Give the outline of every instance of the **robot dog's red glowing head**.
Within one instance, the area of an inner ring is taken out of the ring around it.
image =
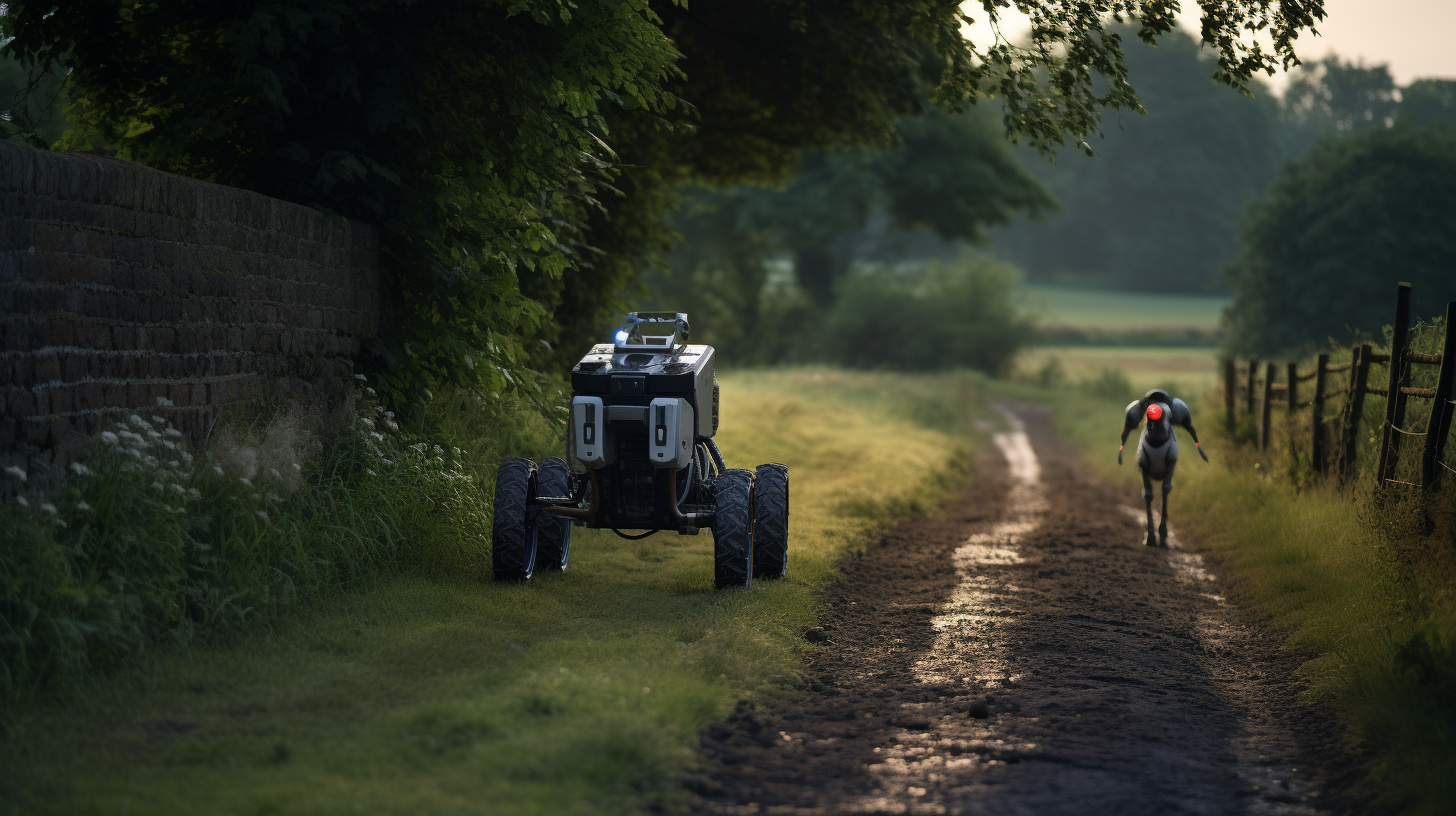
[[[1147,418],[1151,421],[1157,421],[1161,419],[1164,413],[1161,405],[1154,403],[1147,408]]]

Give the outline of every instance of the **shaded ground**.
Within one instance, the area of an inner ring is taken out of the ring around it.
[[[891,531],[868,555],[845,566],[843,580],[824,597],[826,646],[808,665],[809,694],[759,714],[745,708],[702,735],[706,775],[699,807],[704,813],[1231,814],[1314,814],[1332,808],[1322,768],[1333,766],[1334,725],[1295,701],[1294,660],[1277,650],[1277,640],[1226,602],[1216,578],[1175,540],[1170,550],[1143,547],[1137,499],[1098,480],[1057,439],[1044,414],[1020,407],[996,442],[1012,463],[990,451],[980,465],[978,484],[943,512]]]

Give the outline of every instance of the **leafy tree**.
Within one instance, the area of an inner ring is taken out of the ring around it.
[[[96,149],[179,173],[239,186],[382,224],[396,290],[390,335],[375,347],[395,398],[424,394],[433,383],[461,383],[485,390],[513,385],[543,360],[537,342],[586,331],[669,235],[659,216],[674,186],[685,181],[782,180],[807,150],[887,142],[898,119],[919,109],[928,82],[935,102],[952,111],[988,94],[1005,101],[1007,130],[1047,150],[1095,134],[1103,107],[1137,107],[1121,55],[1122,33],[1108,29],[1104,20],[1138,18],[1137,37],[1150,42],[1170,30],[1177,4],[1139,0],[1050,0],[1018,5],[1034,19],[1033,42],[1023,49],[1001,40],[971,44],[960,33],[967,19],[958,0],[583,0],[276,0],[266,3],[220,0],[133,4],[102,0],[10,0],[0,23],[7,53],[42,69],[64,66],[76,127],[61,143],[66,149]],[[1239,87],[1257,71],[1293,61],[1292,38],[1324,16],[1321,0],[1242,1],[1205,6],[1202,32],[1218,54],[1217,77]],[[995,22],[1003,4],[986,0],[976,13]]]
[[[1222,267],[1236,252],[1236,218],[1251,198],[1264,190],[1276,174],[1281,151],[1277,102],[1257,85],[1258,97],[1250,100],[1208,80],[1212,65],[1192,37],[1177,30],[1161,38],[1156,47],[1134,44],[1126,49],[1129,74],[1139,90],[1146,116],[1120,116],[1103,138],[1092,141],[1099,155],[1094,158],[1070,155],[1053,165],[1033,164],[1032,169],[1062,204],[1062,212],[1041,224],[1020,224],[997,232],[999,254],[1022,267],[1032,279],[1074,281],[1146,291],[1203,292],[1217,285]]]
[[[61,78],[55,71],[42,72],[0,53],[0,138],[43,147],[58,139],[68,126],[63,112],[68,103]]]
[[[684,308],[695,315],[695,326],[709,331],[701,336],[722,346],[725,359],[771,362],[812,356],[812,338],[824,312],[834,306],[840,285],[857,261],[903,260],[955,251],[956,242],[982,240],[986,226],[1005,222],[1018,213],[1040,213],[1056,204],[1014,156],[999,124],[980,111],[950,116],[934,113],[902,120],[897,129],[898,146],[886,149],[818,152],[807,155],[790,183],[780,189],[749,185],[689,191],[674,220],[684,237],[670,254],[670,268],[648,275],[655,301],[664,308]]]
[[[1418,79],[1403,89],[1399,115],[1402,122],[1421,123],[1443,123],[1456,125],[1456,80],[1432,79]]]
[[[1385,64],[1367,66],[1360,62],[1348,62],[1332,54],[1316,62],[1306,64],[1293,73],[1283,98],[1283,109],[1286,131],[1286,152],[1293,156],[1303,155],[1320,139],[1333,135],[1354,133],[1373,127],[1390,127],[1398,118],[1401,106],[1401,94]]]
[[[1443,125],[1416,127],[1399,124],[1392,128],[1371,128],[1355,135],[1324,140],[1303,159],[1289,163],[1266,197],[1248,211],[1240,237],[1241,253],[1229,273],[1235,297],[1224,318],[1230,352],[1265,356],[1285,352],[1303,352],[1326,344],[1328,338],[1348,339],[1352,331],[1374,334],[1389,320],[1395,282],[1403,280],[1413,283],[1413,305],[1418,317],[1443,313],[1445,303],[1456,298],[1456,128]]]

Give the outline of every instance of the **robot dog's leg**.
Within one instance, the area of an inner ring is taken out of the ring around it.
[[[1141,473],[1143,481],[1143,496],[1145,503],[1147,518],[1147,533],[1145,542],[1146,546],[1156,546],[1158,540],[1156,536],[1153,520],[1153,513],[1152,508],[1153,494],[1152,481],[1148,474],[1146,469],[1142,469]]]
[[[1173,488],[1173,478],[1176,461],[1167,463],[1167,469],[1162,484],[1162,507],[1158,531],[1159,535],[1159,546],[1167,548],[1167,529],[1168,497]]]

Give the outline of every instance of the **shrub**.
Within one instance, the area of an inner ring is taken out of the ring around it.
[[[1016,271],[1011,267],[969,252],[953,263],[931,262],[921,269],[865,268],[845,280],[837,300],[826,316],[821,340],[824,359],[852,367],[909,370],[933,370],[963,367],[994,374],[1005,372],[1016,352],[1032,337],[1031,323],[1017,312],[1010,299]]]

